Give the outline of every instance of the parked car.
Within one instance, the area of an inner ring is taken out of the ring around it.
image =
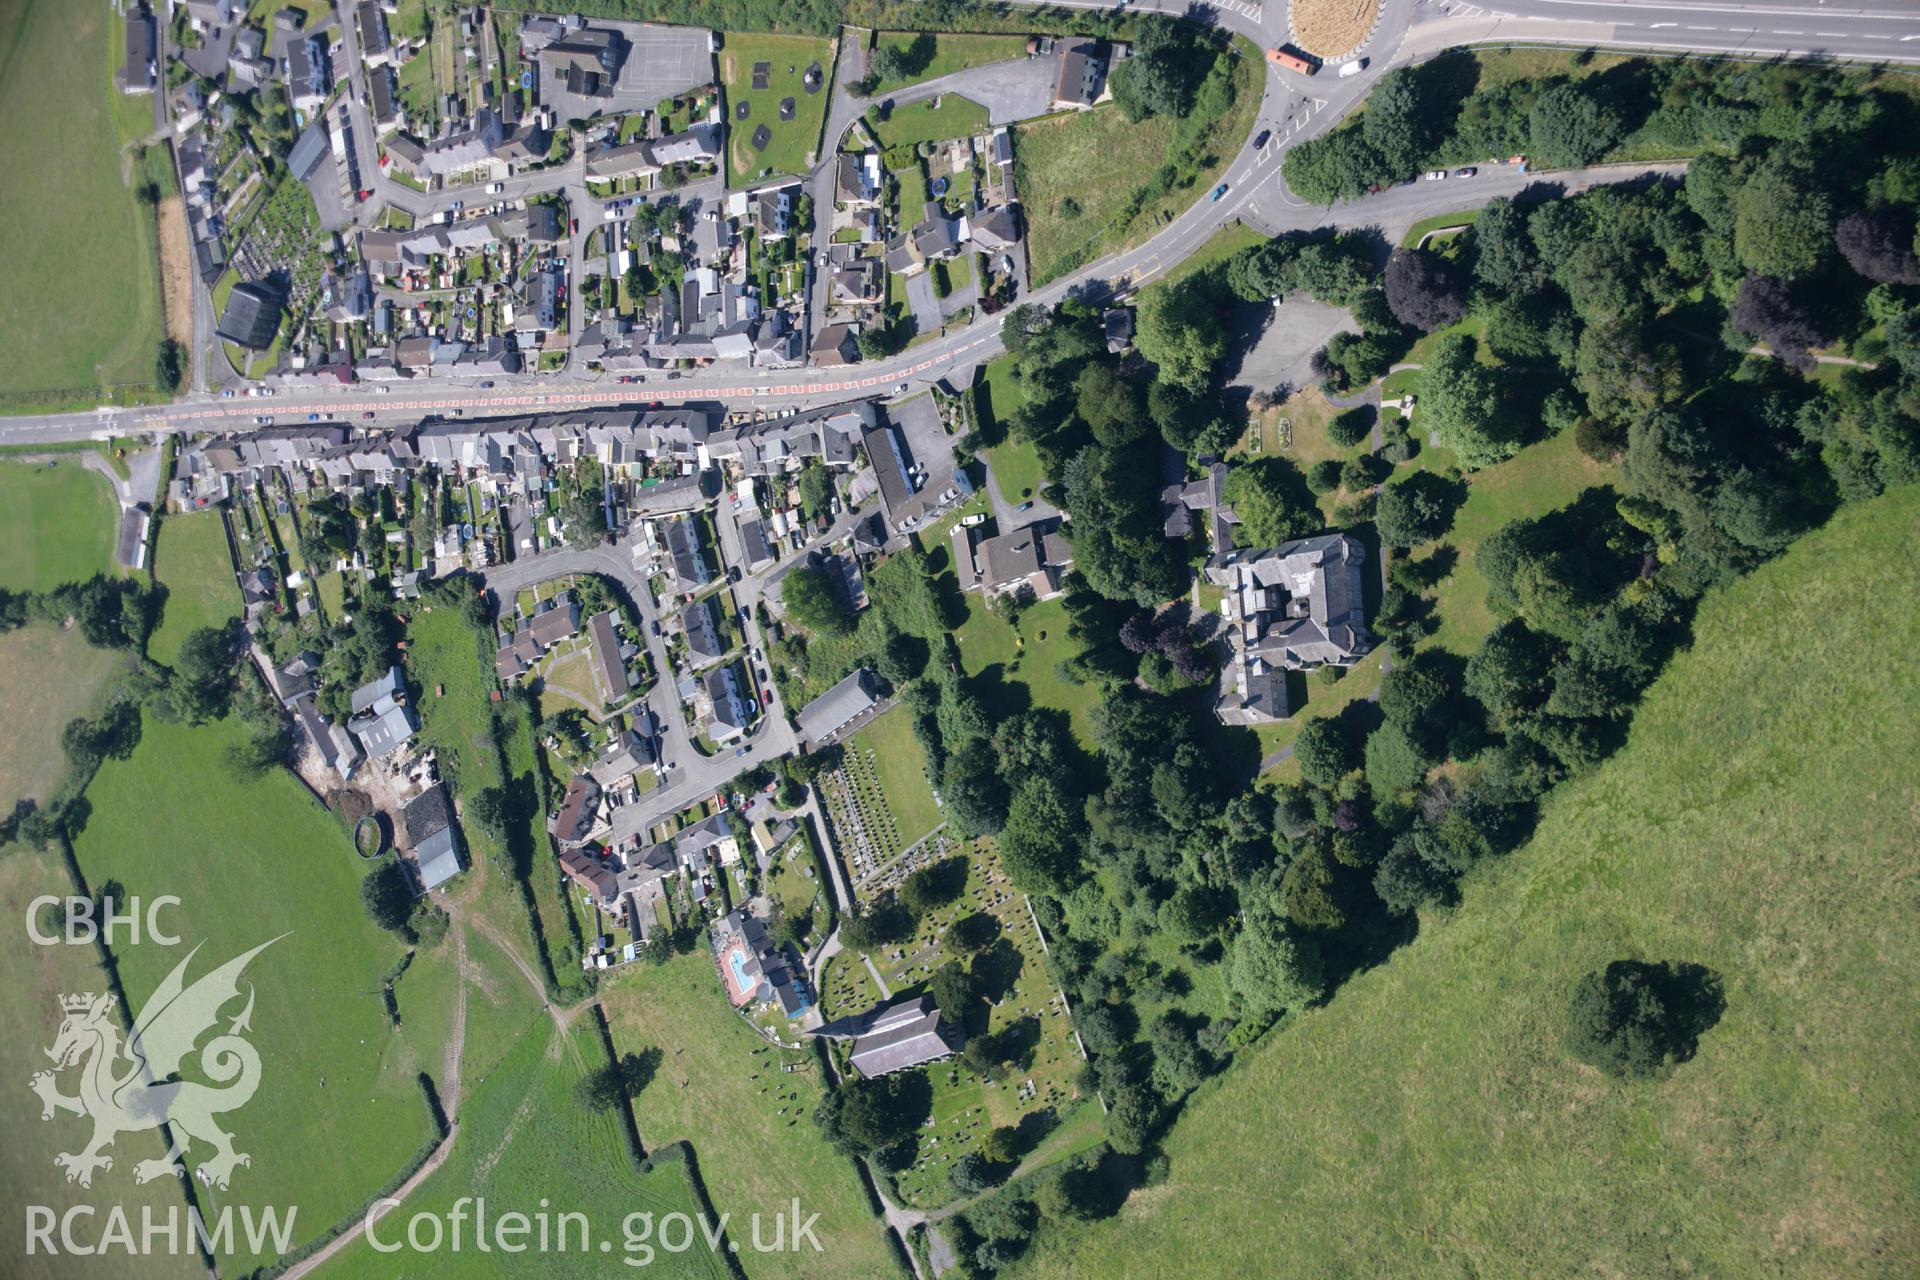
[[[484,192],[489,195],[493,195],[500,194],[504,189],[504,183],[496,181],[488,184]]]
[[[254,419],[255,423],[259,425],[270,425],[274,420],[271,415],[257,415]]]
[[[972,514],[965,517],[960,521],[962,527],[975,527],[985,522],[990,518],[986,512]]]
[[[570,219],[570,234],[578,234],[579,228],[579,219],[576,217]]]
[[[233,398],[235,394],[234,390],[230,388],[222,389],[221,396],[223,398]]]
[[[316,422],[320,420],[320,414],[316,412],[311,412],[306,415],[306,420],[309,422]]]
[[[1221,182],[1212,192],[1209,200],[1216,201],[1220,200],[1229,189],[1229,183]]]
[[[492,389],[495,385],[494,380],[484,380],[479,385],[481,389]]]
[[[1455,171],[1455,176],[1462,177],[1472,177],[1477,175],[1477,167],[1469,166],[1460,168]]]
[[[1027,512],[1034,505],[1032,501],[1026,501],[1013,508],[1015,514]]]
[[[361,417],[368,420],[373,419],[377,416],[374,411],[366,411],[362,413]]]
[[[1364,58],[1349,61],[1343,64],[1338,71],[1338,78],[1347,78],[1359,74],[1368,64],[1368,60]]]
[[[1430,181],[1439,180],[1444,180],[1448,175],[1446,170],[1442,169],[1427,172],[1424,179]]]
[[[1255,138],[1253,142],[1253,146],[1256,151],[1262,149],[1266,146],[1272,135],[1271,130],[1262,130]]]

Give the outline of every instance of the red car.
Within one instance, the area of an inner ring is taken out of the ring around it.
[[[570,234],[577,234],[579,227],[579,221],[577,217],[570,220]]]

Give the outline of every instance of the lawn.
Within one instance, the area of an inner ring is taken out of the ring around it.
[[[827,83],[832,73],[832,44],[828,40],[804,36],[728,34],[719,57],[722,96],[727,114],[729,141],[727,174],[729,186],[749,187],[771,175],[804,174],[819,143],[829,96]],[[817,63],[822,69],[815,93],[808,93],[802,81],[809,66]],[[764,151],[753,148],[751,138],[762,124],[770,130],[771,138]],[[755,63],[770,64],[765,89],[753,88]],[[779,104],[790,97],[795,103],[793,120],[780,120]],[[741,119],[737,113],[741,102],[750,104],[748,117]]]
[[[525,1031],[499,1066],[472,1089],[461,1110],[459,1134],[450,1158],[373,1234],[386,1246],[406,1242],[409,1218],[423,1211],[445,1219],[464,1197],[484,1198],[490,1221],[513,1212],[527,1215],[537,1231],[543,1217],[553,1225],[553,1246],[533,1253],[542,1276],[603,1277],[623,1270],[611,1258],[669,1277],[725,1277],[726,1265],[709,1250],[696,1226],[693,1247],[678,1254],[656,1246],[643,1253],[636,1213],[649,1215],[649,1225],[668,1214],[694,1215],[697,1203],[685,1164],[662,1158],[645,1174],[636,1169],[616,1114],[589,1110],[575,1096],[582,1074],[606,1064],[601,1037],[585,1019],[563,1033],[544,1017]],[[472,1216],[467,1217],[464,1248],[382,1254],[360,1239],[316,1273],[324,1277],[490,1278],[526,1274],[526,1257],[474,1248]],[[744,1228],[728,1224],[728,1239],[750,1249]],[[571,1218],[564,1226],[560,1214],[583,1214],[586,1226]],[[527,1236],[522,1247],[536,1248],[537,1235]]]
[[[1531,843],[1468,877],[1462,908],[1430,918],[1415,941],[1294,1023],[1190,1103],[1166,1143],[1174,1176],[1111,1224],[1046,1240],[1019,1275],[1148,1276],[1178,1265],[1229,1274],[1282,1255],[1304,1275],[1907,1275],[1920,1244],[1914,1079],[1920,1071],[1920,954],[1911,907],[1912,726],[1920,719],[1920,687],[1910,677],[1920,579],[1905,536],[1920,518],[1920,491],[1908,490],[1850,509],[1774,563],[1704,603],[1692,643],[1650,691],[1621,754],[1549,800]],[[1580,975],[1623,955],[1707,964],[1725,982],[1726,1014],[1670,1078],[1623,1085],[1571,1060],[1562,1045],[1568,994]],[[1244,1199],[1218,1194],[1220,1181],[1275,1189],[1250,1232]],[[1821,628],[1782,627],[1781,618],[1813,616]]]
[[[907,848],[932,831],[943,820],[926,776],[925,754],[912,731],[911,716],[904,712],[888,711],[859,732],[846,745],[847,754],[864,756],[881,792],[899,838],[899,848]]]
[[[1401,247],[1419,247],[1422,238],[1439,231],[1470,226],[1477,220],[1479,209],[1439,214],[1419,220],[1411,226],[1401,240]]]
[[[258,991],[250,1026],[264,1066],[254,1101],[230,1120],[240,1149],[254,1158],[234,1176],[231,1192],[198,1190],[202,1210],[232,1203],[299,1206],[295,1241],[311,1240],[362,1205],[432,1134],[412,1051],[386,1019],[379,984],[403,953],[398,940],[374,927],[361,906],[359,888],[365,869],[342,828],[287,771],[243,781],[223,758],[243,732],[233,720],[192,727],[148,717],[139,747],[128,761],[108,761],[87,792],[93,812],[74,848],[90,885],[118,880],[130,896],[180,898],[168,922],[186,946],[115,944],[120,976],[135,1007],[141,1006],[192,945],[207,943],[190,974],[195,977],[253,946],[278,939],[249,966],[246,979]],[[235,1272],[268,1260],[237,1247],[225,1260]],[[211,1153],[196,1146],[188,1161],[198,1163]]]
[[[148,655],[158,662],[172,664],[187,636],[198,628],[219,626],[240,615],[241,600],[231,564],[222,512],[211,511],[167,516],[161,522],[153,565],[154,576],[168,591],[161,624],[148,640]]]
[[[38,4],[0,6],[0,113],[9,123],[0,144],[0,170],[10,177],[0,188],[0,294],[9,300],[0,321],[0,411],[24,412],[40,406],[95,400],[103,388],[128,383],[150,388],[163,322],[154,218],[121,179],[121,160],[111,104],[108,24],[120,20],[107,5]]]
[[[1026,57],[1026,38],[1019,35],[991,35],[901,32],[883,32],[876,37],[875,50],[893,48],[907,55],[913,70],[903,77],[879,81],[872,96],[882,97],[905,87],[982,65]]]
[[[1152,117],[1133,125],[1111,102],[1086,112],[1071,112],[1014,126],[1015,174],[1028,222],[1028,249],[1035,288],[1101,256],[1140,242],[1207,194],[1253,128],[1263,90],[1263,63],[1257,50],[1237,36],[1233,104],[1204,129],[1196,122]],[[1164,194],[1147,200],[1143,194],[1161,166],[1172,163],[1179,173]]]
[[[65,455],[53,464],[0,463],[0,509],[7,511],[8,535],[0,541],[0,589],[44,591],[63,583],[84,580],[101,573],[114,573],[113,553],[118,529],[118,507],[106,478],[83,468],[79,454]]]
[[[783,1051],[766,1044],[730,1009],[705,947],[656,967],[632,965],[607,982],[602,995],[618,1052],[659,1051],[663,1057],[657,1077],[634,1103],[641,1139],[650,1149],[680,1139],[692,1143],[716,1212],[734,1214],[740,1261],[751,1280],[822,1276],[888,1276],[894,1274],[881,1223],[871,1213],[854,1167],[827,1144],[811,1118],[822,1092],[813,1054]],[[804,1213],[820,1215],[814,1230],[824,1253],[753,1253],[744,1220],[755,1212],[770,1214],[797,1196]],[[790,1074],[778,1068],[797,1064],[803,1068]]]
[[[126,654],[89,645],[78,630],[61,630],[49,624],[36,623],[0,634],[0,795],[9,807],[17,798],[49,799],[67,774],[67,762],[59,741],[63,728],[72,718],[92,713],[112,675],[127,668]]]
[[[1475,563],[1475,552],[1485,538],[1515,518],[1536,517],[1569,504],[1586,488],[1611,482],[1613,469],[1591,460],[1577,449],[1570,431],[1523,449],[1510,460],[1468,476],[1468,499],[1456,514],[1452,529],[1438,541],[1456,548],[1461,555],[1454,571],[1437,589],[1435,599],[1441,628],[1429,642],[1461,655],[1470,654],[1498,622],[1486,604],[1487,581]],[[1428,547],[1415,550],[1424,556]],[[1428,449],[1421,435],[1423,453]]]
[[[979,591],[965,593],[966,619],[954,634],[971,691],[978,694],[995,720],[1034,706],[1055,708],[1067,712],[1074,736],[1086,747],[1093,743],[1092,712],[1102,699],[1096,685],[1072,685],[1060,676],[1059,666],[1079,652],[1080,645],[1069,635],[1069,618],[1062,598],[1029,605],[1019,616],[1017,630],[987,609]]]
[[[1013,440],[1008,434],[1007,422],[1025,400],[1024,392],[1014,374],[1015,361],[1010,355],[1002,355],[985,365],[977,385],[977,403],[983,431],[989,436],[999,436],[1002,442],[986,450],[986,459],[1003,495],[1009,502],[1018,503],[1032,498],[1048,481],[1037,450],[1030,442]]]
[[[0,1249],[7,1259],[6,1274],[16,1280],[105,1280],[130,1274],[124,1255],[76,1256],[63,1250],[27,1252],[25,1205],[45,1206],[60,1215],[73,1206],[117,1206],[136,1227],[145,1211],[162,1221],[185,1206],[178,1182],[168,1178],[137,1185],[132,1174],[135,1162],[160,1156],[163,1145],[152,1131],[123,1134],[116,1142],[114,1168],[97,1174],[90,1190],[69,1183],[52,1161],[57,1152],[78,1150],[87,1131],[71,1116],[42,1124],[40,1100],[24,1086],[31,1075],[50,1066],[42,1047],[53,1045],[62,1019],[60,1000],[66,994],[108,990],[95,947],[87,945],[34,945],[23,933],[31,900],[42,895],[67,896],[73,888],[57,854],[14,847],[0,861],[0,907],[13,929],[0,968],[0,1013],[9,1032],[0,1046],[0,1069],[14,1086],[0,1091],[0,1127],[10,1138],[0,1146],[0,1195],[13,1210],[0,1225]],[[207,1273],[190,1253],[155,1256],[141,1258],[137,1273],[143,1276],[193,1278]],[[32,709],[10,697],[0,704],[0,716],[10,729],[31,723]],[[74,1092],[77,1073],[69,1070],[60,1078],[63,1091]],[[236,1127],[246,1135],[246,1112]]]
[[[886,119],[873,127],[882,145],[889,148],[970,136],[988,127],[989,113],[984,106],[956,94],[946,94],[938,99],[910,104],[893,109]]]

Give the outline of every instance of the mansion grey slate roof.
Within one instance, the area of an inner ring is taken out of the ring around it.
[[[1208,580],[1224,589],[1223,606],[1231,655],[1216,712],[1225,723],[1261,723],[1289,714],[1283,673],[1329,665],[1351,665],[1372,648],[1372,639],[1365,627],[1362,567],[1366,558],[1365,547],[1350,535],[1335,533],[1286,543],[1274,548],[1225,552],[1210,557],[1203,568]]]

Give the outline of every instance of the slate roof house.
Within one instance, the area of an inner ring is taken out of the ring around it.
[[[1209,557],[1203,569],[1208,580],[1225,590],[1222,608],[1227,623],[1230,659],[1224,671],[1216,711],[1223,723],[1258,724],[1284,718],[1292,711],[1285,685],[1287,671],[1354,664],[1373,647],[1364,623],[1362,567],[1366,558],[1364,546],[1350,535],[1335,533],[1287,543],[1270,549],[1226,552]]]
[[[1228,470],[1226,464],[1216,460],[1210,464],[1206,475],[1194,481],[1167,485],[1162,491],[1163,532],[1167,538],[1184,539],[1193,532],[1195,513],[1207,512],[1209,543],[1215,552],[1231,551],[1234,547],[1232,528],[1238,524],[1238,518],[1224,501],[1224,485]]]
[[[444,786],[436,784],[407,802],[402,808],[401,823],[407,844],[411,847],[422,893],[439,887],[461,871],[459,839],[451,804]]]
[[[1056,42],[1054,53],[1056,72],[1051,104],[1057,108],[1089,108],[1106,94],[1111,47],[1104,42],[1086,38],[1062,38]]]
[[[594,827],[601,793],[600,785],[589,775],[577,774],[571,779],[565,793],[555,822],[554,835],[562,845],[571,845],[583,842]]]
[[[1031,590],[1036,600],[1045,600],[1061,594],[1064,571],[1073,564],[1072,549],[1061,532],[1058,519],[1037,522],[994,537],[975,540],[971,529],[956,526],[953,537],[956,560],[960,565],[963,590],[977,584],[991,596],[1025,587]]]
[[[853,1040],[848,1062],[866,1078],[875,1078],[949,1057],[964,1047],[965,1037],[962,1027],[943,1019],[932,998],[924,994],[824,1024],[811,1034],[831,1039]]]
[[[346,725],[369,758],[378,759],[405,745],[418,727],[413,713],[406,703],[406,692],[403,674],[398,666],[392,666],[385,675],[356,689],[350,699],[351,714]]]

